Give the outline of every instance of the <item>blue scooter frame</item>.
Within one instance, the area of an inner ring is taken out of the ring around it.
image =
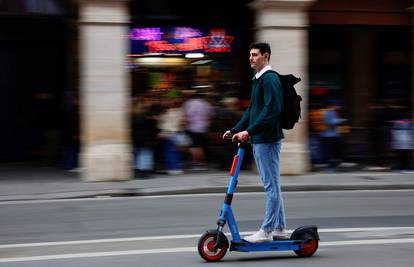
[[[201,237],[198,244],[198,251],[201,257],[207,261],[218,261],[224,256],[229,246],[228,241],[222,230],[227,222],[232,238],[230,246],[230,251],[250,252],[259,251],[287,251],[292,250],[298,255],[304,257],[310,257],[315,253],[318,247],[319,237],[316,226],[304,226],[299,228],[294,231],[289,239],[282,239],[269,242],[255,243],[251,243],[241,239],[236,220],[232,210],[231,205],[234,193],[237,187],[238,179],[245,151],[246,144],[239,142],[239,148],[237,153],[234,157],[230,173],[231,177],[222,209],[217,223],[218,227],[214,230],[207,230]]]

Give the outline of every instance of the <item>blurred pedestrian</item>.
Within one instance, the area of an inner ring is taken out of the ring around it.
[[[269,62],[271,51],[269,44],[265,43],[258,43],[250,46],[250,55],[249,59],[251,67],[256,71],[252,84],[252,90],[250,104],[240,120],[234,128],[225,132],[222,138],[227,138],[233,135],[233,138],[245,142],[251,139],[255,159],[259,173],[260,173],[266,194],[266,206],[264,218],[261,228],[258,232],[250,236],[243,238],[247,241],[252,243],[271,241],[275,238],[287,238],[285,214],[280,182],[280,153],[283,136],[284,138],[280,120],[280,116],[283,106],[282,88],[278,75],[272,71]]]
[[[77,94],[69,93],[65,97],[65,102],[62,117],[60,124],[62,136],[62,162],[64,170],[79,172],[79,150],[80,146],[79,129],[79,106]]]
[[[209,156],[217,162],[217,166],[221,169],[228,169],[228,162],[232,160],[234,155],[237,151],[237,148],[230,142],[226,142],[221,139],[223,129],[231,129],[238,121],[243,113],[239,108],[239,102],[238,98],[234,97],[227,97],[220,100],[216,108],[216,115],[213,122],[212,122],[210,134],[210,146],[209,144],[210,152]],[[248,162],[247,157],[243,161],[245,166]],[[246,157],[248,153],[245,153]]]
[[[311,160],[312,164],[317,165],[325,162],[326,160],[325,156],[323,153],[321,138],[320,133],[326,130],[326,125],[324,122],[324,109],[319,106],[309,110],[309,144]]]
[[[339,165],[340,161],[340,133],[338,127],[346,121],[346,120],[340,117],[338,112],[340,107],[337,100],[329,100],[327,108],[323,111],[323,119],[325,126],[325,130],[321,131],[320,135],[323,149],[323,153],[326,158],[328,165],[328,170],[333,170]]]
[[[395,151],[396,157],[393,168],[401,170],[407,170],[412,168],[411,164],[411,160],[412,152],[414,148],[414,127],[412,121],[408,118],[401,118],[403,119],[393,121],[393,125],[391,130],[391,134],[392,140],[391,139],[392,149]]]
[[[207,165],[205,159],[206,159],[205,152],[208,141],[208,133],[210,124],[212,119],[214,115],[214,110],[212,105],[206,100],[202,98],[202,95],[199,91],[194,97],[189,99],[184,103],[183,107],[185,123],[185,129],[191,140],[191,144],[189,150],[191,158],[192,170],[205,170]]]
[[[182,129],[183,125],[183,112],[181,106],[181,99],[177,96],[178,97],[171,98],[167,100],[168,106],[165,111],[160,117],[159,122],[159,126],[160,132],[158,136],[161,140],[161,147],[163,158],[164,165],[165,169],[168,174],[179,174],[183,173],[182,159],[181,154],[179,148],[185,145],[182,135],[183,133]]]
[[[132,115],[133,119],[132,118],[133,123],[132,128],[135,157],[134,163],[137,174],[142,177],[146,177],[155,170],[154,152],[156,145],[156,137],[158,134],[159,130],[157,126],[157,119],[161,111],[161,107],[159,105],[147,103],[144,100],[144,103],[137,103],[134,111]]]

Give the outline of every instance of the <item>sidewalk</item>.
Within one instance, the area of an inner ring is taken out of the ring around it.
[[[225,193],[229,178],[228,172],[220,171],[190,172],[176,176],[156,174],[146,179],[136,179],[124,182],[83,183],[78,177],[79,174],[45,168],[41,169],[33,169],[27,168],[13,169],[1,168],[0,173],[0,201],[36,200],[116,196],[134,196],[203,193]],[[297,176],[282,176],[282,191],[348,190],[368,190],[381,189],[385,190],[396,189],[414,189],[414,172],[360,172],[314,173]],[[239,177],[238,192],[259,192],[263,191],[260,178],[256,173],[249,171],[242,171]]]

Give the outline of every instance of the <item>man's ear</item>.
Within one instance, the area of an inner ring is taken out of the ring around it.
[[[264,53],[264,57],[268,60],[269,60],[269,53],[265,52],[267,53]]]

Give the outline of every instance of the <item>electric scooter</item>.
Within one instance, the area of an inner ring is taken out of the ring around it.
[[[288,251],[293,250],[299,257],[311,257],[317,250],[319,242],[319,238],[317,226],[304,226],[296,229],[291,235],[289,239],[278,239],[270,242],[254,243],[247,242],[241,238],[231,206],[233,195],[237,186],[239,174],[247,144],[239,141],[238,144],[239,145],[237,154],[234,157],[230,172],[231,178],[217,224],[217,229],[207,230],[200,238],[198,244],[198,253],[205,261],[214,262],[221,260],[225,255],[228,249],[231,251],[250,252],[267,251]],[[223,232],[223,228],[227,222],[232,238],[230,245],[226,236]]]

